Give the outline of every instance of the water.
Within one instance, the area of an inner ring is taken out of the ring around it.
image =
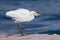
[[[22,25],[27,31],[27,33],[32,34],[60,34],[60,0],[43,0],[45,1],[41,0],[0,0],[0,34],[6,33],[17,34],[18,34],[18,32],[17,28],[18,28],[15,24],[14,26],[14,21],[10,18],[6,17],[5,14],[7,11],[14,10],[20,8],[26,8],[27,9],[36,11],[42,14],[42,16],[38,17],[36,17],[33,21],[26,23],[22,23]]]

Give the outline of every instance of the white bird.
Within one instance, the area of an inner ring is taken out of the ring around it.
[[[6,16],[11,18],[15,21],[14,22],[19,24],[20,25],[19,29],[20,27],[19,31],[20,29],[21,35],[25,35],[24,32],[25,32],[23,28],[21,27],[20,23],[24,22],[28,22],[32,21],[35,17],[35,16],[39,16],[42,15],[37,12],[33,11],[31,11],[27,9],[20,8],[20,9],[10,11],[6,12]]]

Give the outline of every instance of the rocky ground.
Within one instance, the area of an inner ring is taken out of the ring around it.
[[[16,35],[14,35],[8,36],[4,35],[0,35],[0,40],[60,40],[60,35],[55,35],[57,34],[52,35],[44,34],[32,34],[25,36],[20,36],[20,34]]]

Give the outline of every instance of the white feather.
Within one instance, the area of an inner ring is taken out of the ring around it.
[[[14,20],[16,20],[14,21],[18,23],[19,21],[19,23],[23,22],[27,22],[31,21],[35,18],[34,13],[37,13],[34,11],[29,11],[31,10],[21,8],[21,9],[14,10],[6,12],[6,16],[10,17]]]

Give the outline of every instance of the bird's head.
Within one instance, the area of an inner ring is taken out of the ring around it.
[[[41,16],[41,14],[39,12],[31,11],[34,15],[35,16]]]

